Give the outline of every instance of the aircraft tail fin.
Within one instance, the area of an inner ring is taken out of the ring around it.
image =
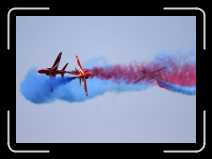
[[[66,63],[62,69],[62,71],[66,71],[65,70],[69,63]]]
[[[62,69],[62,71],[61,76],[64,77],[66,66],[67,68],[68,64],[67,62]]]

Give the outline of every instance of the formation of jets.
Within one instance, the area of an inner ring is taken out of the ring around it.
[[[66,69],[68,65],[68,63],[66,63],[62,69],[58,69],[60,62],[62,54],[60,51],[56,58],[52,66],[47,68],[43,68],[39,70],[38,69],[38,73],[42,74],[46,74],[47,76],[54,77],[57,75],[61,75],[62,79],[63,78],[65,74],[69,74],[73,77],[78,78],[81,86],[83,82],[83,86],[84,90],[86,96],[88,96],[88,92],[86,79],[93,76],[91,71],[85,68],[83,68],[81,64],[78,56],[76,56],[76,63],[78,66],[78,70],[76,67],[75,70],[70,71],[66,71]],[[151,79],[153,79],[159,75],[160,71],[164,70],[165,68],[166,67],[162,67],[158,69],[148,73],[144,70],[142,72],[142,76],[135,80],[134,83],[137,83],[146,78]]]
[[[76,62],[79,68],[78,70],[76,67],[74,71],[66,71],[65,69],[67,68],[68,64],[67,62],[64,67],[62,69],[58,69],[60,61],[62,54],[62,52],[60,52],[57,56],[52,66],[53,67],[43,68],[38,70],[38,73],[42,74],[46,74],[47,76],[54,77],[57,75],[61,75],[62,79],[66,73],[69,74],[70,74],[74,77],[79,79],[80,81],[80,86],[83,83],[85,95],[88,96],[88,92],[86,79],[87,79],[92,76],[92,72],[89,70],[85,68],[83,68],[81,64],[78,56],[76,56]]]

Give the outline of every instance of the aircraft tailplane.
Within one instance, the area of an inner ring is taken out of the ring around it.
[[[64,67],[63,66],[62,71],[66,71],[65,70],[68,65],[68,63],[66,63]]]

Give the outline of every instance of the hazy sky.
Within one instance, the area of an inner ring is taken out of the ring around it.
[[[16,19],[16,60],[17,64],[16,71],[16,97],[17,101],[16,124],[16,141],[20,143],[37,142],[146,142],[196,142],[196,96],[189,96],[176,93],[157,87],[153,87],[143,91],[118,93],[110,92],[84,102],[76,103],[69,103],[64,101],[58,100],[48,104],[36,105],[26,100],[20,91],[20,84],[23,80],[28,70],[33,67],[47,67],[51,65],[59,51],[64,52],[61,61],[61,66],[70,61],[69,69],[74,67],[74,57],[77,53],[81,58],[82,63],[96,57],[104,57],[112,64],[123,64],[135,61],[148,61],[154,58],[158,53],[165,52],[172,54],[176,54],[182,52],[195,52],[196,46],[196,18],[183,16],[151,17],[62,17],[56,17],[18,16]]]

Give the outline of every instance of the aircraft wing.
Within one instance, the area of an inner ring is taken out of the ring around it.
[[[76,56],[76,61],[81,70],[83,70],[83,69],[78,56]]]
[[[62,52],[60,52],[54,62],[51,68],[54,69],[58,69],[58,68],[62,54]]]
[[[82,79],[84,83],[84,87],[85,95],[88,96],[88,93],[86,80],[84,77],[83,79]]]

